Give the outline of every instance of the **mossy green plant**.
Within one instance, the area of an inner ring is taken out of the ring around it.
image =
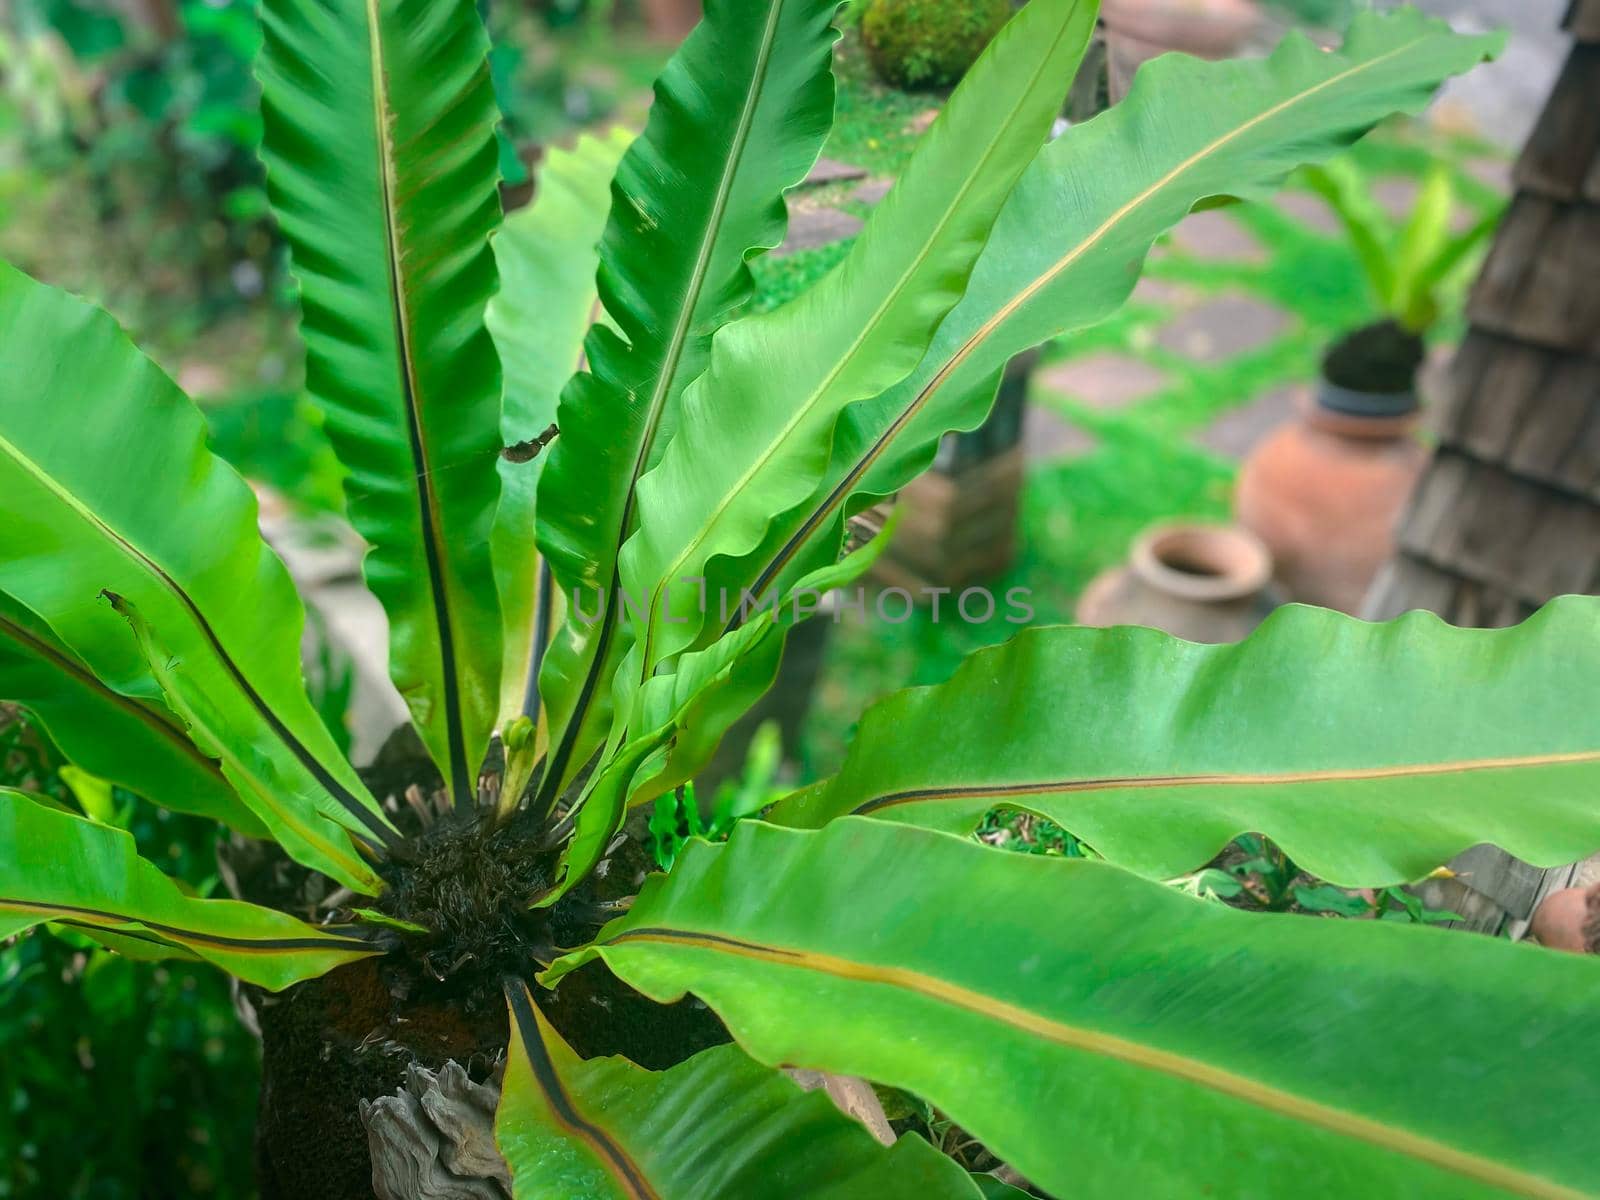
[[[888,83],[907,89],[945,87],[957,82],[1012,13],[1010,0],[872,0],[862,16],[862,35],[876,72]]]

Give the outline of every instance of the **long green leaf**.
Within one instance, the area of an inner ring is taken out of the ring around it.
[[[845,517],[877,497],[892,494],[929,465],[945,432],[976,427],[988,413],[999,372],[1012,355],[1102,318],[1127,300],[1152,242],[1207,197],[1265,197],[1296,165],[1328,158],[1392,113],[1419,111],[1439,82],[1494,54],[1501,38],[1454,36],[1443,23],[1404,12],[1358,16],[1342,49],[1327,53],[1295,33],[1264,60],[1209,63],[1174,55],[1145,64],[1126,99],[1096,119],[1069,130],[1039,154],[1006,204],[966,291],[915,372],[881,396],[846,410],[838,424],[828,469],[807,500],[774,522],[757,554],[737,568],[713,563],[711,586],[734,590],[746,585],[757,593],[826,561],[838,546]]]
[[[786,1078],[755,1063],[734,1046],[714,1047],[664,1072],[648,1072],[621,1058],[579,1060],[537,1009],[523,984],[508,986],[511,1036],[505,1080],[496,1121],[496,1140],[513,1173],[515,1200],[781,1200],[790,1197],[812,1200],[976,1200],[980,1193],[955,1163],[918,1137],[908,1136],[887,1149],[819,1092],[803,1092]]]
[[[1600,969],[1582,958],[1419,926],[1249,914],[1187,896],[1104,863],[1005,853],[942,834],[849,817],[816,834],[742,822],[725,845],[691,842],[670,875],[650,881],[629,914],[548,972],[549,983],[597,956],[634,987],[663,1002],[693,991],[721,1016],[742,1048],[759,1061],[855,1074],[923,1097],[1045,1191],[1066,1197],[1277,1197],[1288,1182],[1303,1196],[1574,1197],[1600,1193],[1592,1078],[1600,1067]]]
[[[1000,804],[1044,813],[1112,860],[1143,873],[1166,878],[1199,867],[1239,832],[1265,832],[1306,870],[1347,887],[1389,885],[1419,878],[1468,846],[1487,841],[1543,866],[1573,861],[1600,848],[1600,599],[1571,597],[1554,601],[1518,628],[1464,631],[1420,611],[1379,626],[1316,608],[1286,607],[1238,645],[1198,646],[1148,629],[1039,629],[972,656],[946,685],[896,694],[868,711],[847,764],[830,784],[780,804],[775,821],[814,828],[845,812],[957,831],[972,830],[987,810]]]
[[[539,686],[551,723],[552,747],[541,790],[542,804],[552,803],[606,735],[610,721],[610,682],[628,645],[617,583],[617,552],[639,518],[635,484],[660,455],[678,420],[680,393],[704,368],[712,333],[755,292],[747,257],[781,242],[787,218],[782,193],[806,177],[831,124],[834,88],[830,67],[837,0],[709,0],[705,17],[662,72],[645,132],[621,160],[601,252],[599,287],[602,304],[618,328],[596,327],[587,343],[588,369],[564,391],[557,419],[561,430],[539,485],[539,544],[564,595],[577,594],[586,609],[605,603],[597,622],[566,620],[542,667]]]
[[[108,315],[0,263],[0,576],[0,586],[39,617],[104,683],[123,696],[160,701],[162,695],[135,636],[99,594],[108,589],[136,605],[211,704],[228,710],[230,737],[287,784],[271,801],[291,855],[360,889],[379,885],[351,847],[346,828],[375,843],[397,836],[335,744],[305,692],[298,653],[305,613],[282,564],[259,537],[255,496],[232,469],[204,449],[205,420],[167,377],[135,349]],[[243,801],[263,822],[272,823],[259,795],[233,779]],[[311,841],[334,847],[331,856],[311,853]]]
[[[1449,171],[1442,163],[1434,163],[1424,178],[1409,218],[1399,232],[1392,249],[1394,277],[1391,293],[1384,297],[1389,312],[1409,328],[1419,332],[1425,330],[1437,316],[1433,298],[1422,287],[1426,271],[1442,254],[1451,236],[1450,224],[1455,208],[1454,186]]]
[[[535,440],[554,423],[560,390],[584,364],[584,336],[600,315],[597,286],[598,242],[605,225],[611,177],[630,139],[620,127],[602,136],[582,135],[571,149],[552,148],[539,168],[534,203],[507,218],[493,240],[500,289],[487,307],[486,321],[505,372],[500,433],[507,447]],[[499,461],[502,491],[493,534],[492,554],[502,611],[504,649],[501,674],[500,724],[508,722],[537,703],[537,691],[529,686],[540,654],[535,645],[554,617],[538,599],[541,564],[535,544],[535,488],[546,456],[540,454],[525,462]]]
[[[564,851],[560,884],[539,902],[550,906],[599,865],[611,840],[622,828],[628,808],[647,803],[691,778],[709,762],[727,731],[773,683],[789,629],[806,615],[806,601],[853,580],[868,569],[887,545],[893,530],[887,528],[865,546],[800,581],[793,590],[708,647],[681,655],[672,671],[654,676],[638,690],[629,724],[631,737],[597,772],[580,798],[573,837]]]
[[[472,0],[266,0],[263,7],[264,43],[258,63],[269,198],[290,249],[301,292],[308,390],[324,411],[330,442],[345,468],[349,518],[370,545],[365,578],[389,615],[391,673],[458,806],[475,802],[477,773],[498,709],[501,628],[490,554],[491,529],[498,501],[500,369],[483,317],[496,280],[489,238],[499,220],[495,101],[487,64],[487,39]]]
[[[241,802],[215,762],[200,752],[168,709],[143,700],[121,694],[98,679],[87,665],[52,633],[46,623],[13,599],[0,592],[0,697],[25,707],[35,715],[67,758],[97,777],[121,785],[166,808],[219,820],[249,837],[267,837],[266,826]]]
[[[654,677],[641,689],[629,739],[610,756],[585,787],[578,801],[573,837],[563,853],[563,875],[557,887],[539,901],[542,906],[551,905],[585,877],[602,861],[608,844],[621,829],[630,804],[653,798],[682,780],[673,755],[673,739],[685,731],[697,747],[714,750],[714,742],[698,735],[697,726],[709,722],[724,731],[735,717],[727,711],[730,692],[736,702],[749,697],[751,677],[768,682],[776,670],[783,634],[770,612],[740,628],[706,650],[683,656],[675,672]],[[646,767],[659,753],[662,757],[656,769]],[[648,792],[640,780],[656,784]]]
[[[19,793],[0,788],[0,897],[0,940],[48,921],[75,927],[116,946],[124,937],[144,943],[145,957],[158,954],[157,943],[177,948],[177,956],[197,955],[248,981],[275,991],[383,950],[376,942],[339,931],[324,931],[269,908],[232,900],[200,900],[184,895],[174,882],[138,855],[133,838],[127,832],[38,805]]]
[[[212,678],[202,659],[197,670],[146,622],[134,603],[108,590],[104,595],[113,610],[126,619],[169,708],[182,722],[187,733],[203,753],[219,762],[224,775],[281,846],[293,859],[313,866],[361,894],[376,895],[383,883],[366,859],[356,852],[341,828],[328,822],[302,819],[303,812],[317,803],[314,783],[292,758],[264,753],[239,730],[247,728],[251,716],[245,699],[230,691],[214,692],[208,686]]]
[[[783,594],[773,597],[737,629],[704,649],[681,655],[672,673],[654,676],[638,693],[631,721],[633,729],[657,729],[676,711],[671,751],[660,766],[630,797],[632,806],[645,803],[692,778],[710,762],[728,729],[774,684],[785,642],[792,627],[815,614],[825,594],[850,584],[868,572],[891,542],[898,521],[893,517],[877,535],[836,562],[812,572]],[[765,623],[770,632],[749,642],[740,641],[750,623]],[[686,693],[694,699],[686,707],[680,700]],[[698,678],[687,688],[682,677]],[[707,688],[707,679],[714,679],[718,686]]]
[[[845,408],[899,382],[920,360],[941,321],[960,298],[1002,205],[1055,119],[1094,29],[1098,0],[1032,0],[995,38],[928,130],[902,177],[879,205],[841,266],[788,306],[732,324],[718,339],[707,372],[684,393],[681,433],[639,485],[641,525],[621,554],[622,584],[632,595],[649,598],[636,624],[638,644],[620,673],[623,686],[648,678],[658,663],[696,641],[707,622],[697,583],[718,556],[742,557],[759,546],[774,515],[805,499],[827,466],[832,429]]]
[[[1359,261],[1378,304],[1388,307],[1395,290],[1396,270],[1391,247],[1394,239],[1394,222],[1373,194],[1360,168],[1346,158],[1335,160],[1303,171],[1302,178],[1332,209]]]

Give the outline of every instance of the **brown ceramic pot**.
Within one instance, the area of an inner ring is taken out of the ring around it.
[[[1156,527],[1142,535],[1134,544],[1128,564],[1100,574],[1085,591],[1076,610],[1078,623],[1089,626],[1138,625],[1159,629],[1190,641],[1216,643],[1236,641],[1249,633],[1275,605],[1268,588],[1272,572],[1270,554],[1255,536],[1235,526],[1175,524]]]
[[[1289,599],[1355,613],[1381,566],[1393,555],[1395,523],[1426,462],[1428,452],[1413,436],[1419,417],[1415,393],[1384,395],[1349,392],[1324,383],[1295,420],[1281,426],[1258,444],[1243,463],[1237,483],[1236,510],[1239,522],[1260,537],[1274,557],[1277,579]]]
[[[1101,14],[1107,32],[1108,76],[1112,101],[1125,94],[1135,70],[1146,60],[1166,51],[1178,51],[1206,58],[1222,58],[1234,55],[1262,24],[1262,14],[1253,0],[1105,0]]]
[[[1534,939],[1544,946],[1577,953],[1600,953],[1600,883],[1587,887],[1571,887],[1554,892],[1543,900],[1533,915],[1530,932]]]

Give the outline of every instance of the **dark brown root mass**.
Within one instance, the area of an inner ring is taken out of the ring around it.
[[[399,1088],[410,1062],[436,1069],[453,1058],[477,1081],[486,1080],[505,1051],[508,1030],[501,982],[509,975],[529,980],[556,952],[588,941],[604,921],[602,903],[635,894],[652,862],[638,840],[625,840],[600,873],[547,910],[528,907],[548,886],[556,866],[556,852],[540,847],[541,828],[521,815],[494,829],[478,825],[470,816],[444,813],[427,824],[404,804],[397,819],[409,841],[379,868],[389,887],[373,906],[398,920],[426,927],[427,933],[399,933],[397,950],[272,995],[250,990],[262,1032],[264,1070],[256,1139],[261,1200],[371,1200],[371,1168],[358,1105]],[[660,1006],[619,982],[601,964],[589,964],[566,978],[556,992],[534,989],[541,1008],[570,1044],[584,1057],[619,1053],[648,1068],[662,1069],[729,1037],[717,1018],[696,999]],[[392,738],[367,781],[380,798],[416,785],[432,796],[438,780],[419,745],[396,747]],[[281,865],[276,872],[253,871],[300,904],[309,886]]]

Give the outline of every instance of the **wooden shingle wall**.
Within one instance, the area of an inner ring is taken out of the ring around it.
[[[1575,0],[1567,18],[1574,48],[1514,172],[1516,193],[1469,301],[1470,330],[1455,357],[1433,421],[1440,441],[1434,459],[1414,492],[1398,532],[1398,552],[1368,596],[1365,615],[1384,619],[1415,608],[1432,610],[1457,626],[1497,627],[1519,623],[1555,594],[1600,592],[1600,0]],[[1462,926],[1489,932],[1522,929],[1539,898],[1574,881],[1578,867],[1539,871],[1487,845],[1468,852],[1451,863],[1458,877],[1422,886],[1425,902],[1463,914]]]
[[[1514,624],[1555,594],[1600,591],[1600,0],[1576,0],[1567,19],[1575,45],[1514,173],[1516,192],[1469,301],[1470,331],[1456,355],[1434,419],[1440,446],[1400,525],[1398,555],[1369,594],[1366,615],[1383,619],[1413,608],[1428,608],[1460,626]]]
[[[1600,0],[1575,0],[1567,22],[1570,29],[1579,40],[1600,41]]]

